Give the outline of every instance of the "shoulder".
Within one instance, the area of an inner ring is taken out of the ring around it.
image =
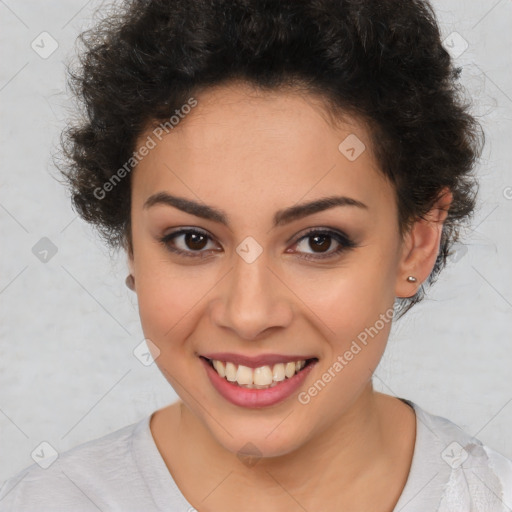
[[[0,488],[0,512],[17,511],[47,510],[58,511],[63,510],[98,511],[98,502],[105,503],[109,502],[118,503],[123,491],[131,485],[140,485],[131,445],[134,433],[148,422],[148,417],[101,437],[79,445],[65,452],[58,454],[53,463],[42,447],[42,458],[40,462],[32,464],[4,482]]]
[[[410,401],[406,401],[415,409],[417,420],[417,436],[410,480],[416,482],[418,474],[423,474],[424,478],[433,477],[427,489],[439,503],[438,512],[458,510],[504,511],[512,508],[512,461],[460,428],[458,425],[446,418],[432,414]]]

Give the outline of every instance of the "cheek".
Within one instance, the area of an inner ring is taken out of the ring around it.
[[[333,269],[322,274],[318,272],[309,280],[303,280],[299,286],[301,298],[313,315],[309,314],[311,320],[327,342],[323,344],[323,371],[329,371],[331,376],[326,376],[326,380],[334,380],[333,373],[338,377],[336,381],[346,388],[345,393],[366,381],[378,364],[385,349],[393,317],[394,291],[392,284],[394,280],[394,260],[388,255],[386,260],[381,253],[378,258],[373,255],[358,258],[337,271]]]
[[[394,298],[384,277],[379,280],[370,274],[361,274],[355,271],[346,276],[340,274],[337,279],[332,275],[316,279],[315,288],[309,290],[308,306],[319,315],[314,324],[321,331],[323,340],[317,345],[321,348],[321,359],[316,380],[298,396],[299,402],[304,405],[310,404],[328,412],[323,420],[326,421],[348,407],[358,397],[370,380],[384,353],[392,323]]]
[[[355,254],[340,267],[322,270],[313,270],[288,276],[288,282],[293,282],[300,298],[317,316],[324,324],[326,336],[330,339],[343,341],[347,336],[355,336],[366,327],[373,325],[381,313],[385,313],[394,304],[394,289],[393,284],[395,279],[396,267],[393,257],[388,252],[387,256],[377,250],[373,255],[369,250],[368,254]]]
[[[200,300],[202,286],[197,285],[198,276],[192,277],[195,273],[182,271],[179,266],[173,265],[166,261],[164,256],[155,257],[154,254],[140,252],[139,264],[136,268],[136,288],[139,312],[141,323],[145,336],[150,339],[162,350],[166,349],[165,340],[181,339],[187,316],[193,310],[193,306]]]
[[[194,352],[194,347],[186,341],[193,333],[205,312],[205,307],[215,292],[215,286],[219,279],[218,271],[208,265],[182,266],[169,262],[163,254],[147,253],[138,260],[143,263],[135,270],[137,278],[136,287],[140,320],[144,336],[152,341],[158,348],[162,357],[156,362],[170,367],[173,363],[190,359]]]

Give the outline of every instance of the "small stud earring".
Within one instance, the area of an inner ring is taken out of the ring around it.
[[[126,286],[131,290],[135,290],[135,282],[134,278],[132,274],[130,274],[126,277],[125,282]]]
[[[408,276],[407,279],[408,282],[413,283],[417,282],[417,278],[413,276]]]

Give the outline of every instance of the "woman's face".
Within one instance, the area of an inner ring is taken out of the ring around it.
[[[340,422],[370,390],[370,378],[385,349],[398,281],[403,250],[397,224],[397,210],[393,188],[378,170],[365,129],[356,121],[333,128],[312,99],[288,92],[256,94],[246,87],[238,85],[211,89],[197,97],[197,105],[166,135],[149,130],[139,140],[139,148],[151,137],[156,143],[135,169],[132,179],[132,267],[144,334],[152,343],[157,365],[190,410],[220,444],[234,453],[250,441],[266,457],[292,451]],[[228,376],[222,378],[204,358],[221,361]],[[284,363],[315,359],[291,378],[293,367]],[[236,377],[242,382],[257,382],[264,387],[250,389],[228,381]],[[330,205],[319,202],[332,197]]]

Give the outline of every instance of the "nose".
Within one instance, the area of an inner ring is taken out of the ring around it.
[[[217,295],[211,304],[211,317],[215,325],[222,328],[231,330],[239,338],[247,340],[258,340],[270,331],[289,326],[293,315],[293,309],[290,300],[291,293],[279,278],[276,270],[272,269],[263,252],[256,260],[249,263],[239,256],[235,254],[233,266],[217,289]]]

